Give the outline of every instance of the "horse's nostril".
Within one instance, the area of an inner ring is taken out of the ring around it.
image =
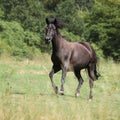
[[[52,40],[48,37],[46,37],[45,40],[46,43],[48,43]]]
[[[45,40],[48,41],[51,39],[48,37],[46,37]]]

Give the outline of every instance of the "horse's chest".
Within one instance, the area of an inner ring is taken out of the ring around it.
[[[61,64],[61,60],[59,58],[56,54],[52,54],[51,59],[54,64]]]

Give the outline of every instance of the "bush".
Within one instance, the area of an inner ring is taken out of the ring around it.
[[[102,49],[99,49],[101,48],[97,45],[93,43],[91,45],[94,49],[96,53],[99,58],[104,58],[104,55]]]
[[[1,20],[0,23],[0,33],[1,31],[0,38],[0,54],[4,53],[5,52],[9,53],[10,55],[24,57],[31,58],[36,54],[36,50],[38,54],[38,51],[41,51],[35,47],[40,45],[40,40],[39,36],[36,35],[38,34],[33,34],[32,32],[24,31],[24,30],[19,23],[15,22],[16,21],[10,22],[6,22]]]
[[[68,32],[68,31],[64,29],[60,31],[62,35],[66,40],[67,38],[67,41],[72,41],[70,42],[78,41],[79,42],[84,40],[80,37],[81,36],[75,35],[71,32]]]
[[[35,33],[29,31],[25,31],[25,33],[24,42],[29,46],[33,46],[40,47],[40,43],[41,41],[39,36]]]
[[[12,51],[11,47],[4,42],[0,40],[0,55],[3,53],[7,53],[9,50],[9,53],[12,53]]]

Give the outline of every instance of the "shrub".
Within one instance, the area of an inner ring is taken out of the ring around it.
[[[4,53],[5,52],[9,53],[11,55],[23,57],[31,58],[36,54],[35,52],[37,51],[37,54],[39,50],[35,47],[40,45],[40,39],[38,35],[36,34],[31,33],[33,32],[24,31],[24,30],[20,24],[14,21],[13,22],[9,22],[3,21],[1,19],[0,24],[0,33],[1,31],[0,38],[0,54]]]

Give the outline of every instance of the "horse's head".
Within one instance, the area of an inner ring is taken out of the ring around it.
[[[56,19],[52,21],[49,21],[47,17],[46,19],[47,26],[46,30],[46,34],[45,41],[46,43],[50,43],[54,37],[56,32],[56,25],[55,25],[57,21]]]
[[[56,33],[57,35],[58,29],[58,28],[62,28],[63,26],[64,25],[59,22],[58,21],[56,18],[53,20],[49,21],[47,17],[46,19],[47,26],[46,30],[46,34],[45,41],[46,43],[50,43],[53,39],[55,35]]]

